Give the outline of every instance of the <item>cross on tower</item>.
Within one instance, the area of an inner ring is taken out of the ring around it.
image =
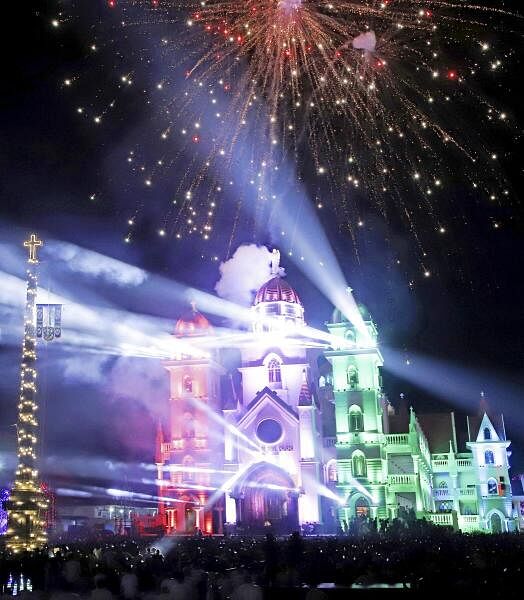
[[[29,253],[28,262],[38,262],[37,253],[37,248],[43,246],[43,241],[38,239],[36,235],[32,233],[29,239],[24,241],[24,247],[29,248]]]

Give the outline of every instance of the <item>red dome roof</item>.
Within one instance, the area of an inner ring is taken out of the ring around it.
[[[178,320],[175,326],[175,335],[178,337],[205,335],[208,331],[212,329],[211,325],[206,317],[198,311],[194,310],[189,313]]]
[[[254,303],[255,306],[263,302],[269,302],[282,301],[302,305],[299,297],[295,290],[283,279],[279,276],[276,276],[271,279],[261,286],[256,295]]]

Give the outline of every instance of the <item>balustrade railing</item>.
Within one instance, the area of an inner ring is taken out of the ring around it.
[[[433,523],[438,525],[447,526],[447,525],[452,526],[453,522],[452,513],[434,513],[428,514],[425,517]]]
[[[388,485],[413,485],[416,480],[416,474],[388,474]]]
[[[409,443],[409,438],[408,434],[387,434],[386,437],[386,441],[388,445],[408,445]]]

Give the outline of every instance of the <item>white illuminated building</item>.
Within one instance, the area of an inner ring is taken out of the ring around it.
[[[435,524],[468,531],[504,531],[514,529],[514,522],[508,460],[508,447],[502,415],[493,415],[483,404],[478,416],[460,417],[454,413],[417,414],[405,405],[396,412],[383,395],[381,371],[383,360],[379,349],[377,328],[366,310],[359,306],[362,322],[352,323],[336,308],[325,332],[308,329],[304,321],[304,308],[297,293],[279,271],[279,252],[273,252],[272,277],[260,287],[253,301],[251,331],[238,335],[239,344],[233,349],[230,342],[221,347],[220,338],[208,321],[195,307],[176,323],[175,335],[191,354],[179,354],[163,362],[170,379],[170,419],[166,437],[159,423],[155,456],[158,490],[158,523],[167,534],[193,533],[197,527],[206,533],[222,533],[227,526],[254,533],[270,530],[284,534],[310,523],[327,532],[341,531],[360,519],[391,519],[411,513]],[[191,348],[206,348],[206,352],[191,352]]]
[[[320,435],[319,408],[310,384],[312,380],[306,347],[295,343],[286,343],[286,337],[280,334],[298,329],[304,325],[304,310],[298,295],[288,282],[277,274],[278,264],[274,264],[272,278],[261,287],[256,295],[253,307],[255,315],[253,330],[261,333],[252,344],[247,344],[241,351],[242,391],[237,403],[224,411],[225,418],[244,436],[254,442],[254,446],[226,442],[225,461],[241,473],[228,493],[228,510],[226,516],[228,522],[286,520],[290,526],[301,523],[321,521],[318,483],[322,478],[321,458],[322,440]],[[275,493],[267,493],[273,487]]]

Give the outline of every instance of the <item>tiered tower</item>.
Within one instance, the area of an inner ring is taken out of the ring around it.
[[[38,420],[37,387],[35,320],[35,301],[37,293],[37,276],[36,272],[38,263],[37,249],[44,244],[35,234],[31,234],[30,238],[23,243],[28,249],[27,285],[24,324],[24,336],[22,353],[20,394],[18,406],[17,441],[18,465],[14,484],[8,507],[7,547],[14,552],[36,549],[47,541],[43,514],[47,507],[47,502],[41,490],[37,465],[37,448],[39,428]]]
[[[375,325],[365,309],[361,308],[365,329],[359,330],[337,309],[333,313],[332,322],[327,324],[330,333],[333,337],[333,349],[323,353],[332,365],[332,384],[335,407],[337,463],[337,486],[344,501],[339,510],[339,518],[343,526],[355,517],[385,518],[385,484],[384,425],[380,371],[383,361],[377,342],[378,333]]]
[[[158,427],[156,458],[159,504],[159,514],[167,533],[193,533],[197,528],[206,533],[221,532],[221,519],[218,515],[220,508],[210,501],[211,492],[217,485],[213,478],[216,468],[216,462],[222,453],[219,440],[215,433],[216,425],[212,418],[219,409],[219,377],[222,370],[211,353],[203,352],[190,354],[179,354],[162,363],[170,375],[170,395],[171,415],[168,441],[164,441],[163,429]],[[190,340],[211,334],[212,328],[207,319],[193,307],[191,311],[177,322],[174,336]]]

